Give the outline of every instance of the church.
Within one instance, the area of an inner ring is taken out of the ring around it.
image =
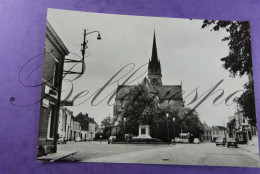
[[[151,59],[149,60],[148,67],[148,73],[147,77],[145,77],[141,83],[141,85],[145,86],[151,95],[155,95],[157,99],[160,104],[166,104],[171,105],[176,103],[177,102],[181,104],[183,107],[182,85],[164,85],[162,81],[162,74],[161,63],[158,57],[157,50],[155,32],[154,34]],[[125,103],[126,102],[124,98],[135,86],[136,85],[119,85],[117,89],[117,93],[115,98],[114,113],[113,112],[115,122],[114,123],[115,127],[118,123],[118,122],[122,122],[123,120],[122,116],[121,116],[124,111]],[[114,131],[113,129],[112,134],[116,134],[115,129]]]

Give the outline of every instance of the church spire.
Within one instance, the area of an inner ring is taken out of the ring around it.
[[[161,85],[162,84],[161,77],[162,77],[161,72],[161,66],[160,62],[158,58],[156,42],[155,31],[154,33],[153,44],[152,51],[152,55],[150,61],[149,59],[148,70],[148,78],[151,84]]]
[[[148,71],[149,69],[149,74],[161,74],[161,67],[160,62],[158,58],[157,50],[156,41],[155,30],[154,32],[153,45],[152,49],[152,53],[151,62],[149,59]]]

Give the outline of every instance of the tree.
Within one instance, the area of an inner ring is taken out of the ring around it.
[[[151,137],[155,134],[157,115],[156,116],[156,111],[158,103],[156,102],[155,97],[148,92],[147,88],[142,85],[137,85],[126,95],[125,99],[126,101],[125,106],[125,110],[121,116],[126,118],[125,128],[126,132],[131,133],[135,135],[138,135],[138,131],[140,123],[141,124],[145,124],[150,125]],[[123,122],[119,123],[122,130],[123,126]]]
[[[241,111],[243,114],[245,116],[250,118],[250,124],[255,125],[256,125],[256,117],[255,104],[254,93],[253,80],[249,80],[249,82],[244,85],[245,91],[238,99],[237,101],[241,109]]]
[[[234,77],[238,74],[241,76],[245,74],[250,75],[248,74],[252,75],[253,71],[252,70],[252,59],[251,46],[250,27],[250,23],[247,21],[224,21],[208,20],[204,20],[203,23],[202,28],[208,27],[213,25],[213,28],[210,30],[218,31],[221,29],[225,29],[229,34],[230,35],[222,39],[222,41],[228,41],[229,51],[229,53],[226,57],[219,59],[224,62],[223,67],[228,70]]]
[[[251,124],[256,125],[255,102],[254,95],[253,76],[252,59],[251,46],[250,27],[250,23],[247,21],[224,21],[208,20],[204,20],[203,23],[202,28],[208,27],[213,25],[213,28],[210,30],[218,31],[221,29],[225,29],[230,35],[222,39],[222,41],[228,41],[229,53],[226,57],[219,59],[224,62],[223,67],[229,71],[234,78],[238,73],[240,77],[241,76],[245,75],[245,74],[249,76],[249,82],[244,85],[245,92],[239,97],[237,101],[244,115],[250,118]]]
[[[195,136],[199,137],[201,132],[203,131],[203,126],[199,119],[198,113],[188,108],[183,107],[180,102],[161,102],[157,99],[155,94],[150,94],[146,87],[142,85],[138,85],[131,90],[126,96],[124,100],[126,100],[125,106],[125,110],[120,117],[125,117],[126,119],[125,127],[126,133],[131,133],[135,135],[138,135],[139,124],[150,125],[150,133],[151,137],[160,139],[161,140],[168,141],[168,132],[169,130],[169,137],[172,138],[174,137],[174,123],[172,118],[175,117],[175,136],[179,135],[181,128],[185,131],[189,132]],[[124,124],[122,120],[119,124],[120,130],[124,130]],[[169,113],[169,118],[166,117],[166,113]],[[167,129],[167,120],[168,121],[168,131]],[[184,119],[184,117],[188,117]]]
[[[101,122],[101,126],[99,126],[103,129],[101,131],[103,132],[102,136],[104,137],[102,138],[109,138],[110,135],[111,137],[111,131],[112,127],[111,118],[109,117],[104,118]]]
[[[168,117],[169,123],[169,127],[170,137],[173,137],[173,121],[172,119],[174,116],[175,120],[175,137],[181,133],[181,131],[187,133],[189,132],[190,133],[195,137],[200,137],[204,130],[203,124],[201,122],[199,118],[199,114],[194,110],[191,109],[187,107],[183,107],[180,103],[174,103],[170,104],[166,103],[164,103],[160,105],[160,109],[162,114],[165,115],[165,113],[169,113],[169,119]],[[165,129],[165,126],[160,126],[160,129]],[[163,116],[161,116],[161,121],[163,124]],[[160,130],[163,132],[165,132],[165,130]]]

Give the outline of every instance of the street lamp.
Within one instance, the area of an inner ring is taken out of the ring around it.
[[[174,132],[174,140],[173,144],[175,145],[175,118],[173,116],[172,120],[173,119]]]
[[[167,121],[167,133],[168,141],[167,139],[168,142],[168,146],[169,144],[169,132],[168,121],[169,113],[166,113]]]
[[[85,51],[87,48],[87,44],[88,40],[86,40],[86,36],[93,33],[98,33],[97,40],[101,40],[101,36],[99,31],[95,30],[97,31],[94,31],[86,33],[86,29],[84,29],[84,34],[83,41],[81,45],[81,50],[80,50],[82,55],[82,59],[80,60],[75,60],[66,58],[65,61],[65,63],[81,63],[82,65],[82,67],[81,72],[77,72],[68,70],[69,71],[63,70],[63,73],[68,74],[83,74],[85,70],[85,69],[84,65],[85,66],[84,62],[85,56]]]
[[[100,135],[100,144],[101,146],[102,135]]]
[[[124,119],[124,141],[125,139],[125,128],[126,118],[124,117],[123,121]]]

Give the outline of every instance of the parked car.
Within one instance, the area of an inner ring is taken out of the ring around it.
[[[79,137],[78,136],[75,140],[75,142],[81,142],[81,138]]]
[[[200,142],[198,138],[194,138],[193,144],[194,143],[195,144],[199,144]]]
[[[108,140],[108,144],[112,143],[116,141],[116,136],[110,136]]]
[[[218,138],[217,140],[216,138],[215,144],[216,142],[216,146],[222,145],[225,146],[225,142],[226,143],[224,138]]]
[[[227,145],[227,147],[233,146],[237,148],[238,147],[237,144],[237,140],[236,142],[235,138],[228,138]]]

